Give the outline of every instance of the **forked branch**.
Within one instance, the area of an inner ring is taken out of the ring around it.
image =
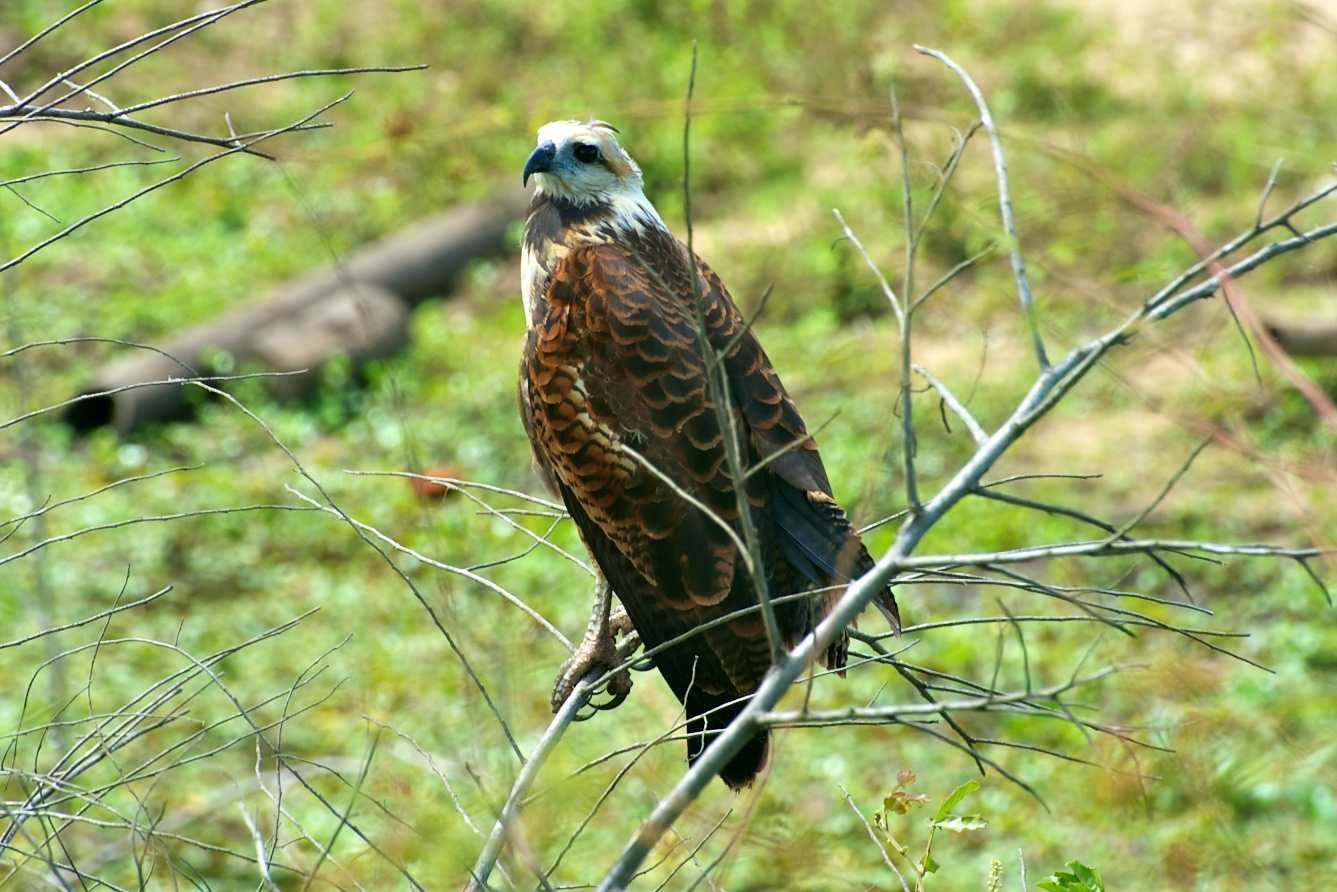
[[[1031,331],[1039,372],[1031,387],[995,431],[987,435],[978,424],[971,426],[978,448],[937,493],[912,510],[891,546],[872,570],[852,584],[817,629],[777,663],[740,716],[707,749],[641,825],[597,887],[601,890],[623,890],[664,832],[700,794],[738,749],[763,725],[809,717],[824,721],[857,719],[885,720],[896,715],[947,710],[940,704],[865,709],[854,713],[774,713],[775,705],[817,658],[816,642],[827,640],[851,623],[888,582],[909,570],[950,565],[992,566],[1019,560],[1037,560],[1082,554],[1092,556],[1170,551],[1293,558],[1302,563],[1320,552],[1316,549],[1178,541],[1145,542],[1111,536],[1095,542],[1033,547],[1008,553],[922,556],[914,554],[927,533],[964,499],[982,488],[984,475],[1042,418],[1064,399],[1111,349],[1132,339],[1143,325],[1163,320],[1193,302],[1216,293],[1226,279],[1235,279],[1277,257],[1337,234],[1337,223],[1322,224],[1300,232],[1291,222],[1297,213],[1337,191],[1337,185],[1305,198],[1261,226],[1285,225],[1296,235],[1270,243],[1233,264],[1222,263],[1210,279],[1189,285],[1207,264],[1197,264],[1146,301],[1126,322],[1050,364],[1041,339],[1012,214],[1002,145],[982,94],[963,70],[939,51],[916,49],[945,63],[962,78],[980,110],[991,144],[1018,295]],[[1257,226],[1215,255],[1222,258],[1261,233]],[[1000,702],[994,695],[985,695],[969,704],[984,710]]]

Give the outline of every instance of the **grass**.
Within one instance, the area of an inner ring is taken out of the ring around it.
[[[748,308],[775,286],[759,327],[768,351],[820,438],[839,499],[866,522],[902,509],[892,325],[876,287],[829,214],[837,206],[890,276],[902,267],[901,195],[885,90],[897,78],[918,207],[970,108],[957,82],[908,46],[938,45],[971,70],[1003,123],[1021,232],[1050,349],[1065,350],[1122,318],[1192,252],[1091,171],[1184,212],[1215,241],[1248,225],[1273,160],[1283,158],[1274,207],[1328,173],[1334,134],[1332,40],[1281,6],[1224,10],[1166,36],[1130,10],[1111,24],[1076,6],[952,1],[925,12],[858,3],[825,18],[794,2],[757,15],[741,3],[636,5],[616,13],[529,3],[287,3],[258,6],[118,80],[117,102],[283,68],[430,62],[426,73],[304,80],[190,104],[164,120],[214,130],[225,111],[245,127],[290,120],[356,86],[329,130],[285,140],[277,166],[239,157],[207,167],[44,250],[0,281],[8,344],[89,335],[155,343],[416,218],[513,182],[541,122],[593,113],[618,124],[664,217],[681,234],[681,101],[693,39],[700,55],[691,160],[696,245]],[[482,845],[450,798],[485,832],[518,767],[498,714],[526,753],[547,724],[547,689],[564,649],[489,589],[401,554],[381,556],[329,514],[262,509],[124,526],[85,534],[0,565],[0,626],[12,640],[172,587],[145,607],[0,651],[6,768],[51,771],[69,742],[158,680],[302,615],[300,624],[217,662],[217,683],[197,673],[174,702],[190,712],[71,779],[89,789],[140,770],[67,832],[68,857],[120,887],[165,886],[173,872],[210,888],[255,887],[257,866],[184,837],[250,856],[250,819],[266,837],[276,831],[270,789],[285,787],[276,883],[297,889],[306,870],[339,887],[402,885],[398,864],[426,888],[458,885]],[[1026,629],[1037,684],[1108,662],[1143,666],[1083,694],[1103,718],[1137,724],[1169,751],[1135,755],[1057,724],[978,718],[980,734],[1060,748],[1101,768],[1000,748],[994,753],[1038,798],[922,734],[900,727],[786,731],[768,784],[756,799],[713,788],[688,815],[645,888],[654,888],[699,843],[703,865],[739,838],[714,875],[722,888],[899,888],[839,786],[869,818],[906,767],[935,802],[972,777],[983,786],[963,804],[990,821],[986,831],[937,835],[928,889],[983,888],[994,858],[1015,890],[1018,849],[1033,883],[1074,859],[1099,868],[1111,889],[1319,888],[1334,857],[1333,692],[1337,645],[1325,600],[1296,566],[1233,559],[1227,566],[1183,564],[1213,626],[1252,633],[1233,645],[1267,673],[1169,636],[1126,637],[1046,624]],[[417,310],[410,350],[374,369],[362,390],[339,378],[303,405],[271,405],[258,385],[236,394],[274,436],[228,401],[202,401],[198,422],[76,439],[46,417],[0,429],[0,517],[136,476],[190,466],[63,506],[12,531],[4,554],[90,526],[205,509],[306,504],[284,488],[318,495],[272,438],[278,437],[341,509],[434,559],[459,568],[523,553],[532,539],[460,497],[423,504],[401,477],[345,473],[456,465],[469,480],[538,493],[511,395],[523,322],[513,258],[481,261],[453,296]],[[1208,431],[1218,438],[1147,520],[1146,535],[1330,544],[1334,437],[1264,364],[1259,380],[1226,312],[1213,301],[1140,336],[996,471],[1101,474],[1100,480],[1033,481],[1020,490],[1124,522],[1148,504]],[[925,307],[917,354],[990,427],[1026,388],[1031,370],[1004,257],[969,272]],[[576,771],[611,750],[658,736],[678,706],[655,676],[643,673],[626,705],[569,731],[523,815],[528,850],[546,868],[627,757]],[[554,883],[591,883],[683,768],[678,742],[647,751],[563,858]],[[998,238],[992,167],[979,142],[929,231],[921,283]],[[64,400],[120,348],[98,343],[33,349],[6,359],[0,418]],[[481,572],[574,636],[586,620],[588,577],[543,550]],[[957,553],[1085,537],[1075,524],[977,502],[947,520],[925,548]],[[87,51],[171,20],[172,3],[103,5],[3,79],[17,87]],[[134,154],[113,136],[24,127],[0,137],[0,179]],[[1322,243],[1247,280],[1246,293],[1262,313],[1312,313],[1330,296],[1334,247]],[[152,167],[25,183],[23,197],[66,223],[150,182]],[[912,652],[921,663],[987,680],[999,645],[995,630],[925,634]],[[921,487],[940,483],[971,449],[928,393],[916,396]],[[1002,614],[990,590],[921,585],[900,598],[912,622]],[[1174,595],[1164,578],[1141,565],[1086,562],[1049,568],[1055,582],[1101,581]],[[0,247],[8,258],[60,227],[8,194],[0,208]],[[261,723],[284,720],[281,746],[312,789],[275,775],[237,704]],[[885,680],[869,671],[817,686],[824,703],[864,703]],[[896,837],[920,852],[928,829],[922,809],[897,820]],[[53,11],[27,3],[12,27],[33,34]],[[1016,640],[1005,637],[1003,673],[1024,682]],[[1008,610],[1055,613],[1055,606],[1017,594]],[[520,852],[505,862],[521,886],[530,874]],[[689,863],[667,885],[687,889],[698,875]],[[22,799],[24,780],[9,774],[4,799]],[[568,522],[553,541],[582,554]],[[521,499],[479,494],[496,507],[525,508]],[[539,533],[548,518],[514,518]]]

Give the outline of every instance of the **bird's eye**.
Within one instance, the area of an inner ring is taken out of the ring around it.
[[[597,147],[591,144],[577,143],[573,149],[573,154],[576,160],[586,164],[595,162],[601,159],[600,153]]]

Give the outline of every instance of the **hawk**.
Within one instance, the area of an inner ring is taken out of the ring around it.
[[[585,639],[558,677],[552,701],[557,710],[581,676],[593,668],[621,669],[612,630],[628,619],[647,650],[675,641],[652,660],[687,712],[689,763],[742,710],[772,664],[772,649],[759,608],[758,584],[770,595],[781,643],[792,648],[827,615],[843,584],[874,566],[872,559],[835,500],[815,442],[759,342],[716,274],[671,234],[643,191],[641,172],[604,122],[557,121],[543,126],[522,174],[537,181],[524,232],[522,278],[528,324],[519,380],[519,404],[539,474],[569,510],[596,567],[596,604]],[[768,759],[768,733],[761,730],[719,774],[734,791],[750,785]],[[844,631],[823,653],[827,669],[844,669],[849,633]],[[890,587],[876,603],[897,633],[901,623]],[[631,687],[624,668],[608,684],[619,700]],[[610,620],[610,589],[626,612]],[[750,557],[759,563],[756,580],[748,569]],[[733,471],[727,451],[736,443]]]

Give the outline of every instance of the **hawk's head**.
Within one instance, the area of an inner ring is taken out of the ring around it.
[[[642,196],[641,170],[619,145],[615,137],[616,129],[605,122],[556,121],[545,125],[538,130],[538,145],[528,158],[523,171],[524,184],[534,175],[539,193],[577,205],[596,203],[616,203],[619,198]]]

